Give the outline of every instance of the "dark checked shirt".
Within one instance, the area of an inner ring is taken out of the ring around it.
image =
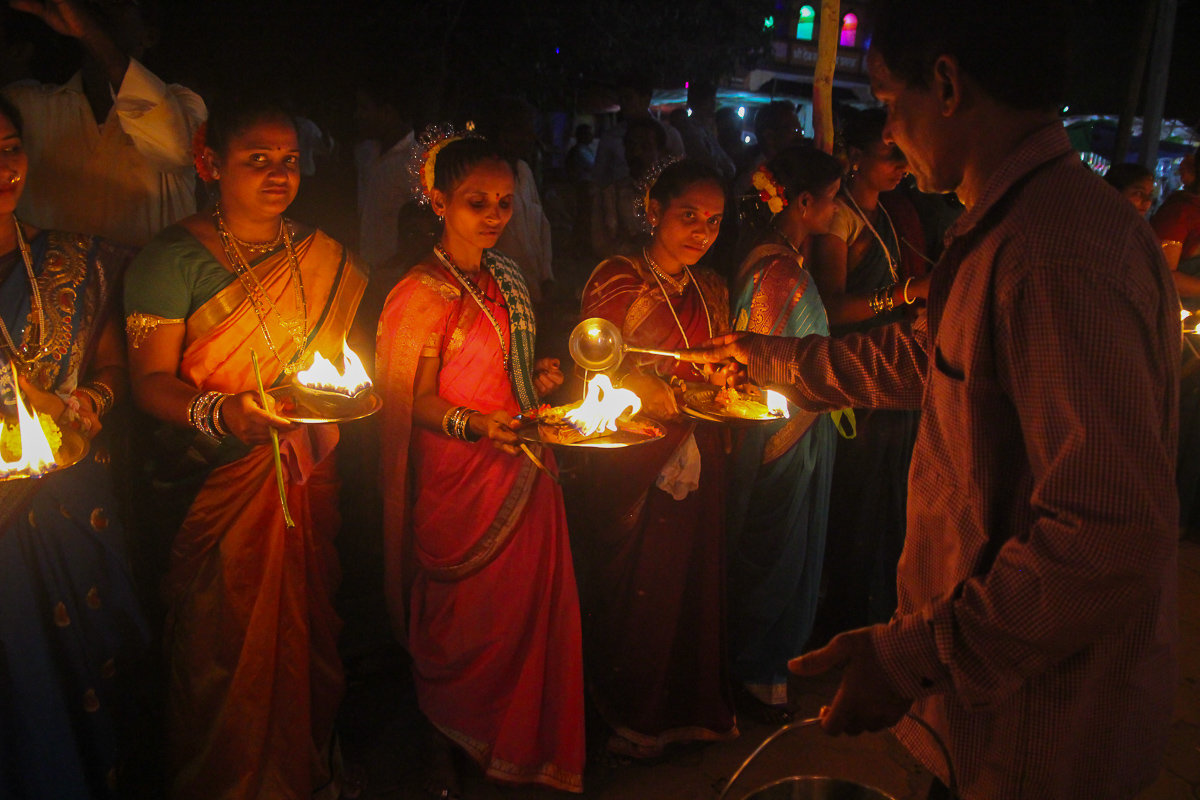
[[[908,535],[898,570],[899,608],[891,623],[872,629],[872,640],[894,688],[917,699],[913,711],[933,725],[948,744],[965,798],[1128,798],[1157,777],[1176,688],[1177,499],[1174,487],[1180,333],[1177,296],[1152,231],[1129,205],[1081,164],[1057,123],[1029,136],[989,180],[979,200],[948,232],[946,253],[933,272],[927,317],[840,339],[759,340],[749,360],[753,379],[794,385],[811,411],[850,406],[923,409],[909,477]],[[944,759],[917,725],[904,720],[895,733],[945,781]]]

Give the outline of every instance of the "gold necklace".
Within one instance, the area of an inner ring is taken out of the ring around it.
[[[447,251],[438,243],[434,248],[435,255],[439,260],[463,286],[477,303],[490,322],[498,338],[503,354],[503,364],[505,372],[508,373],[509,359],[509,347],[502,330],[496,318],[485,302],[479,287],[461,270]]]
[[[645,261],[653,273],[673,289],[674,293],[678,294],[682,294],[691,279],[691,275],[685,264],[684,266],[685,276],[679,280],[664,270],[649,256],[647,248],[643,248],[642,252]]]
[[[276,249],[282,242],[284,234],[284,226],[283,219],[281,216],[279,229],[272,240],[260,242],[248,242],[239,238],[226,226],[226,230],[230,238],[238,247],[252,255],[261,255]],[[220,214],[219,205],[217,202],[218,214]]]
[[[670,276],[666,275],[649,256],[647,251],[643,247],[643,254],[664,296],[664,300],[674,319],[684,341],[685,348],[691,347],[687,334],[667,294],[660,277],[670,280]],[[680,295],[689,282],[694,284],[705,314],[709,340],[713,337],[712,321],[705,298],[699,284],[695,282],[688,266],[683,264],[687,279],[678,283],[681,287]]]
[[[289,228],[281,218],[281,237],[288,257],[296,306],[300,309],[300,316],[289,319],[284,317],[240,252],[224,220],[219,204],[214,209],[214,222],[226,256],[252,304],[266,343],[287,374],[292,374],[304,365],[308,334],[307,306],[302,277]],[[298,348],[296,354],[289,360],[284,360],[274,342],[266,321],[268,310],[272,311]]]
[[[27,329],[24,344],[19,348],[17,347],[4,321],[0,317],[0,334],[3,338],[2,344],[23,364],[28,366],[44,353],[43,341],[45,334],[45,314],[39,286],[33,268],[32,259],[19,222],[14,214],[12,218],[15,227],[17,244],[30,283],[31,291],[30,303],[31,309],[30,316],[35,318],[31,326],[37,333],[36,343],[31,341],[32,331]]]

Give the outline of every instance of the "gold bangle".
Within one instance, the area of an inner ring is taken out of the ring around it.
[[[79,388],[85,388],[90,390],[98,395],[100,402],[97,407],[97,416],[102,416],[108,413],[111,409],[115,402],[115,394],[112,388],[105,383],[99,380],[91,380]]]
[[[902,296],[905,304],[910,305],[915,302],[915,298],[910,300],[907,293],[909,285],[913,279],[912,277],[908,277],[902,287]]]
[[[104,404],[98,392],[91,388],[85,385],[81,385],[76,388],[73,394],[87,397],[92,401],[95,415],[98,417],[102,416]]]

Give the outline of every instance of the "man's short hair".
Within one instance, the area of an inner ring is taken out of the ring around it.
[[[934,63],[941,55],[955,56],[962,70],[994,98],[1016,109],[1049,111],[1058,109],[1065,97],[1069,75],[1069,12],[1064,0],[887,0],[879,10],[870,48],[879,54],[890,72],[910,86],[928,87]]]

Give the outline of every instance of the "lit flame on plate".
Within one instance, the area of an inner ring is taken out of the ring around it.
[[[565,413],[564,418],[584,436],[591,436],[601,431],[617,432],[618,428],[616,419],[626,413],[635,414],[641,409],[641,401],[635,393],[627,389],[615,388],[608,377],[602,373],[588,381],[585,398],[579,406]]]
[[[780,393],[766,388],[763,392],[764,401],[770,414],[777,417],[789,418],[790,414],[786,398]]]
[[[16,390],[17,426],[21,443],[21,456],[13,461],[9,461],[0,453],[0,477],[17,473],[35,476],[56,468],[53,451],[37,417],[31,410],[27,410],[25,402],[19,390]],[[0,425],[0,438],[11,424],[4,420]]]
[[[352,350],[343,343],[343,353],[344,371],[340,371],[319,353],[315,353],[314,362],[310,367],[297,373],[297,381],[303,386],[320,390],[336,392],[351,397],[355,396],[372,385],[361,361]]]

